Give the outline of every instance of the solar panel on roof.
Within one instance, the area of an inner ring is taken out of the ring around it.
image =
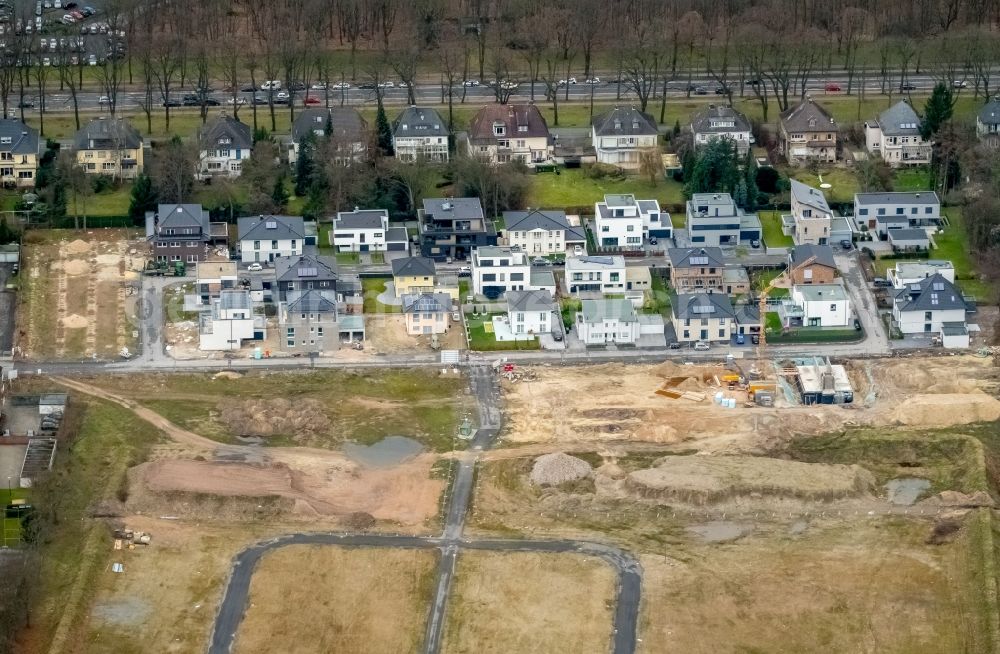
[[[942,283],[934,283],[932,286],[932,290],[937,291],[943,291],[944,289],[944,284]]]
[[[692,313],[699,314],[714,313],[714,307],[710,305],[698,305],[693,307],[692,308]]]
[[[314,267],[303,267],[298,269],[298,277],[314,277],[318,276],[318,269]]]
[[[265,228],[268,229],[276,229],[277,227],[277,222],[275,221],[267,221],[265,224]]]
[[[707,265],[709,261],[707,257],[697,256],[699,257],[690,257],[690,261],[692,265]]]

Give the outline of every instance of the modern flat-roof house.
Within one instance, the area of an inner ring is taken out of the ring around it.
[[[546,210],[530,209],[526,211],[504,211],[504,228],[503,232],[506,245],[519,247],[530,255],[539,256],[569,252],[577,245],[586,246],[586,237],[583,228],[570,225],[563,210]]]
[[[876,232],[883,240],[887,238],[889,229],[912,227],[936,227],[942,224],[939,196],[933,191],[922,191],[918,192],[875,192],[854,194],[854,219],[859,229]]]
[[[415,162],[419,160],[429,163],[446,163],[449,159],[449,140],[450,134],[447,124],[435,110],[430,108],[411,106],[402,111],[393,123],[393,146],[396,159],[406,162]]]
[[[292,126],[288,152],[289,163],[294,166],[297,161],[301,141],[310,134],[318,140],[329,136],[332,147],[324,152],[330,152],[335,162],[347,165],[364,159],[367,153],[369,139],[367,124],[358,111],[351,107],[332,107],[330,108],[305,108],[298,111]]]
[[[239,279],[237,261],[201,261],[196,264],[195,280],[195,294],[197,298],[197,304],[203,307],[209,307],[214,299],[218,298],[222,290],[235,290]]]
[[[894,267],[887,270],[887,278],[897,290],[936,275],[940,275],[953,285],[955,281],[955,271],[951,262],[946,260],[924,260],[922,261],[897,261]]]
[[[658,200],[638,200],[632,194],[609,194],[604,196],[604,200],[595,203],[595,235],[598,246],[633,250],[642,248],[644,239],[657,238],[669,238],[673,237],[672,224],[669,214],[661,211]]]
[[[614,294],[623,293],[626,289],[626,271],[625,258],[619,255],[609,256],[590,255],[566,257],[565,267],[564,290],[568,295],[576,295],[580,293],[591,293]]]
[[[797,245],[789,251],[787,270],[786,274],[790,281],[794,285],[832,284],[837,275],[837,268],[832,249],[826,245]]]
[[[34,188],[40,146],[38,131],[17,120],[11,119],[0,119],[0,181],[5,187],[28,188]]]
[[[501,297],[509,290],[531,290],[530,285],[531,266],[528,257],[524,252],[507,247],[483,246],[472,251],[471,267],[473,288],[473,293],[493,299]]]
[[[558,307],[552,295],[546,291],[538,290],[534,291],[511,291],[506,294],[507,306],[507,321],[511,330],[515,335],[546,334],[552,332],[553,321],[558,319]]]
[[[134,179],[144,168],[143,140],[140,134],[126,119],[101,117],[92,120],[74,134],[74,147],[77,162],[87,174],[105,175],[118,179]]]
[[[793,285],[790,296],[790,302],[801,311],[778,311],[784,317],[783,326],[832,327],[845,327],[851,324],[852,313],[850,300],[844,288],[840,283],[824,284]]]
[[[402,311],[407,332],[410,336],[443,334],[447,332],[450,325],[450,318],[452,310],[452,298],[446,293],[420,293],[418,294],[405,294],[401,296],[402,306]]]
[[[468,134],[468,155],[495,164],[518,161],[530,167],[551,160],[552,154],[551,137],[545,119],[534,104],[496,104],[482,107],[470,122]]]
[[[794,179],[790,179],[791,197],[792,237],[795,245],[825,245],[830,242],[831,228],[833,214],[823,193],[817,189],[802,183]]]
[[[736,204],[728,193],[696,193],[686,202],[688,235],[692,245],[697,247],[706,246],[734,246],[759,242],[762,230],[760,221],[756,214],[746,213]]]
[[[303,218],[298,216],[268,215],[238,218],[238,234],[240,250],[240,258],[243,263],[262,263],[271,262],[277,257],[294,257],[302,254],[306,241],[306,231]]]
[[[244,340],[263,340],[265,325],[262,315],[259,320],[255,320],[254,307],[249,290],[221,290],[218,297],[213,301],[210,309],[199,314],[199,349],[203,351],[226,351],[239,350]]]
[[[198,179],[204,179],[217,176],[233,178],[241,176],[243,162],[251,157],[253,146],[252,128],[229,115],[223,114],[211,120],[199,128],[198,135],[199,150]]]
[[[387,250],[387,233],[389,229],[389,222],[388,211],[384,209],[361,210],[357,209],[347,212],[339,212],[333,221],[331,233],[332,244],[337,252],[366,252],[377,251],[381,252]]]
[[[440,262],[450,259],[457,260],[464,260],[470,257],[473,248],[496,245],[498,238],[493,221],[486,219],[479,198],[432,198],[423,200],[423,208],[417,212],[420,226],[420,242],[421,254]]]
[[[641,328],[639,318],[631,302],[627,299],[613,298],[607,298],[596,300],[583,300],[581,310],[575,314],[575,329],[578,337],[586,345],[634,345],[640,340]]]
[[[791,165],[801,166],[811,162],[833,162],[837,160],[838,138],[838,125],[830,113],[807,97],[797,105],[781,113],[779,121],[779,149]]]
[[[946,347],[968,348],[969,338],[966,320],[967,305],[962,295],[953,283],[940,274],[935,274],[916,282],[911,283],[897,290],[893,302],[892,319],[903,334],[915,334],[938,335]]]
[[[978,111],[976,121],[976,131],[980,140],[994,147],[1000,146],[1000,98],[992,98]]]
[[[727,138],[731,140],[737,149],[738,157],[745,157],[754,141],[749,120],[741,113],[731,107],[710,105],[707,109],[698,112],[692,117],[691,128],[695,149],[701,147],[712,141],[722,138]]]
[[[713,342],[728,342],[736,326],[736,314],[728,295],[721,293],[705,293],[685,294],[677,294],[671,304],[672,320],[677,340],[682,343],[691,343],[696,341]]]
[[[920,228],[900,227],[902,228],[889,229],[887,233],[888,241],[894,252],[910,252],[927,251],[930,247],[930,241],[926,228]]]
[[[591,138],[596,154],[597,162],[616,166],[626,170],[638,170],[640,166],[640,155],[643,151],[657,148],[658,129],[652,116],[633,107],[617,106],[593,117],[591,124]]]
[[[667,258],[670,268],[670,285],[678,293],[692,293],[713,291],[720,292],[724,291],[724,277],[725,263],[721,249],[717,247],[700,247],[696,248],[671,248],[667,250]]]
[[[190,263],[205,261],[208,256],[208,246],[215,242],[208,212],[199,204],[160,204],[155,212],[147,212],[145,216],[146,237],[150,244],[152,256],[159,262],[171,262],[180,261]],[[223,237],[220,242],[224,244],[227,240]]]
[[[869,153],[878,154],[892,167],[929,164],[931,158],[932,144],[924,140],[920,133],[921,120],[908,102],[903,100],[881,113],[879,117],[865,122],[866,147]]]

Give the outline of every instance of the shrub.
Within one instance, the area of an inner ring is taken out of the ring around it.
[[[104,191],[112,189],[114,183],[111,177],[104,175],[98,175],[92,179],[92,186],[94,193],[100,193]]]
[[[583,166],[584,175],[589,178],[594,179],[623,179],[625,176],[623,171],[619,168],[610,164],[598,163]]]

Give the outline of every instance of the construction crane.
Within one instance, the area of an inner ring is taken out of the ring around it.
[[[788,272],[788,266],[777,275],[776,275],[760,293],[758,299],[758,304],[759,318],[761,325],[758,340],[756,355],[757,362],[756,366],[760,372],[763,370],[764,359],[766,351],[766,324],[767,302],[769,294],[774,288],[779,287],[779,280],[784,284],[784,279]],[[816,256],[812,256],[802,265],[806,265],[811,261],[815,260]]]

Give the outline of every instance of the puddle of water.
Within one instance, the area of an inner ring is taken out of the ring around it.
[[[725,542],[735,540],[750,532],[753,527],[736,523],[723,521],[714,521],[708,523],[687,527],[687,531],[696,535],[706,542],[712,543]]]
[[[798,520],[790,525],[788,532],[791,535],[799,535],[803,533],[807,530],[808,526],[808,522],[805,520]]]
[[[133,626],[143,623],[151,611],[150,606],[142,600],[132,598],[114,602],[98,603],[92,609],[94,616],[104,623],[119,626]]]
[[[885,486],[888,494],[888,501],[893,504],[907,506],[914,504],[921,494],[930,488],[930,483],[927,479],[911,478],[898,478],[889,481]]]
[[[397,465],[420,453],[424,448],[418,441],[402,436],[389,436],[369,446],[356,443],[345,443],[343,447],[344,454],[352,460],[368,467],[388,467]]]

